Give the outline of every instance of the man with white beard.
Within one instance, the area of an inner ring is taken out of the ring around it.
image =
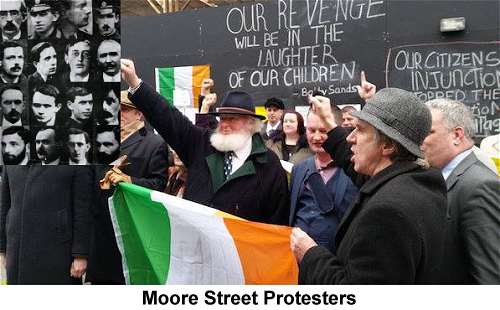
[[[286,175],[277,157],[272,151],[268,150],[259,134],[263,117],[255,114],[255,108],[251,98],[246,92],[234,91],[226,93],[220,105],[213,114],[220,117],[219,123],[213,134],[209,129],[196,127],[183,115],[137,76],[133,61],[122,59],[121,67],[123,80],[129,85],[129,98],[164,139],[176,152],[188,169],[188,178],[184,198],[191,200],[252,221],[277,224],[286,224],[288,220],[289,199]]]

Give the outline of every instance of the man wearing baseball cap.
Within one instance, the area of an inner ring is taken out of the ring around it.
[[[374,94],[361,111],[351,113],[356,119],[355,129],[347,136],[348,131],[335,123],[328,97],[310,97],[313,108],[323,121],[329,136],[323,146],[336,162],[360,187],[360,194],[347,212],[338,228],[335,240],[337,251],[335,255],[317,244],[299,228],[294,228],[291,238],[291,247],[300,265],[299,283],[310,284],[431,284],[444,282],[448,274],[446,268],[441,266],[444,257],[443,244],[445,236],[446,186],[439,170],[423,168],[416,159],[424,157],[420,147],[431,128],[431,114],[428,108],[412,93],[396,88],[385,88]],[[366,83],[363,75],[359,91],[362,98],[369,92],[375,92],[375,85]]]
[[[263,117],[256,114],[254,104],[249,94],[241,91],[230,91],[223,96],[220,106],[212,114],[219,117],[219,124],[214,132],[194,125],[174,107],[170,105],[148,85],[140,80],[136,73],[133,61],[122,59],[122,79],[130,86],[129,97],[145,117],[175,151],[188,169],[188,177],[185,198],[249,220],[268,223],[283,224],[288,223],[289,201],[286,174],[274,153],[267,149],[259,133]]]

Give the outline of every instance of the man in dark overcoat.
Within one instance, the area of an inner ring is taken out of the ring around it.
[[[220,115],[220,121],[215,131],[195,126],[173,106],[172,106],[148,85],[142,82],[137,75],[132,61],[122,58],[122,79],[130,86],[129,97],[146,118],[165,140],[176,152],[188,169],[188,175],[185,198],[252,221],[279,224],[288,224],[289,202],[286,174],[276,155],[266,147],[259,133],[262,117],[255,113],[255,107],[251,98],[247,93],[236,91],[226,93],[220,105],[212,115]]]
[[[323,146],[336,162],[360,186],[360,193],[339,226],[335,238],[337,249],[336,256],[318,245],[299,228],[294,228],[291,237],[291,247],[299,263],[299,284],[432,284],[444,282],[448,272],[440,266],[444,256],[446,186],[439,171],[422,167],[416,160],[424,156],[419,147],[431,129],[431,115],[429,110],[415,95],[401,89],[386,88],[375,94],[367,103],[361,112],[352,112],[357,119],[355,129],[347,136],[348,131],[337,125],[331,112],[329,99],[324,97],[310,98],[314,108],[321,117],[329,135]]]
[[[0,253],[6,254],[7,284],[70,284],[81,283],[81,278],[86,269],[89,246],[89,231],[90,227],[89,214],[92,191],[92,171],[90,167],[59,166],[53,167],[35,165],[31,166],[5,166],[3,171],[2,188],[2,198],[0,208]]]

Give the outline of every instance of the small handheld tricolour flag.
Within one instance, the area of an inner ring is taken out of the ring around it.
[[[198,96],[200,95],[202,82],[204,78],[210,78],[210,65],[198,65],[196,66],[184,66],[180,67],[158,68],[155,69],[156,91],[167,99],[169,103],[179,107],[198,107]]]
[[[298,268],[290,248],[291,227],[265,224],[247,221],[196,203],[127,183],[119,183],[113,197],[109,200],[111,216],[122,258],[125,279],[128,284],[297,284]]]

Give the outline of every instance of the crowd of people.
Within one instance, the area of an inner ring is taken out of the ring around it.
[[[96,138],[106,156],[128,155],[128,164],[111,169],[106,165],[76,167],[66,166],[48,170],[41,166],[4,166],[0,212],[0,256],[7,269],[8,284],[81,283],[85,273],[85,281],[95,284],[124,284],[122,262],[106,203],[114,189],[101,189],[98,185],[103,178],[113,184],[128,182],[188,199],[251,221],[294,227],[290,237],[290,246],[299,266],[299,284],[500,284],[500,179],[489,158],[474,146],[473,117],[465,104],[449,99],[437,99],[423,103],[411,92],[395,88],[378,89],[362,75],[358,93],[366,103],[360,111],[350,106],[339,109],[330,99],[319,94],[308,96],[310,108],[306,116],[286,108],[281,98],[270,98],[265,103],[267,118],[255,113],[255,105],[250,95],[241,91],[229,91],[219,98],[213,91],[214,83],[210,78],[203,81],[198,113],[194,124],[139,77],[131,60],[121,59],[121,76],[130,88],[120,94],[120,131],[99,132]],[[73,162],[81,162],[88,147],[84,130],[70,132],[67,146]],[[19,160],[12,151],[14,138],[22,140],[26,133],[12,130],[5,140],[6,160]],[[51,132],[43,132],[39,139],[41,160],[54,161],[45,145]],[[284,161],[293,164],[290,174],[284,170]]]
[[[361,111],[340,110],[325,97],[318,95],[309,97],[311,108],[307,115],[306,136],[310,156],[294,163],[289,182],[281,169],[277,169],[279,158],[291,158],[298,153],[301,128],[299,115],[286,112],[279,99],[270,98],[265,105],[269,121],[262,123],[250,96],[240,91],[231,91],[223,95],[219,105],[215,104],[217,96],[204,90],[199,114],[194,125],[137,76],[133,62],[122,59],[123,80],[129,85],[129,97],[152,125],[174,150],[187,169],[184,197],[247,219],[267,223],[295,226],[291,238],[291,248],[300,266],[299,282],[307,284],[380,283],[482,283],[500,283],[500,249],[497,245],[500,240],[500,185],[498,175],[491,162],[474,147],[473,118],[468,108],[462,103],[445,98],[424,103],[411,93],[400,89],[390,88],[379,90],[363,76],[358,92],[366,104]],[[268,147],[280,142],[281,148],[274,151],[262,147],[266,140]],[[294,114],[284,123],[285,115]],[[213,80],[205,83],[213,87]]]

